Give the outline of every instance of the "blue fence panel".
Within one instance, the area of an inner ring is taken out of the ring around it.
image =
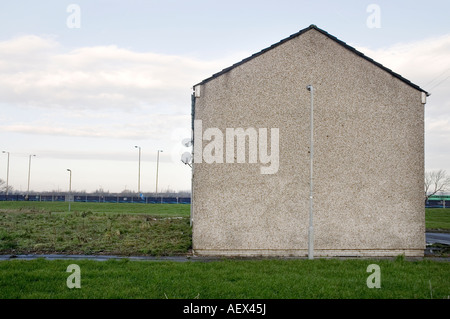
[[[131,203],[132,201],[132,197],[128,196],[119,196],[118,198],[118,202],[121,203]]]
[[[74,195],[73,197],[73,201],[76,202],[85,202],[85,196],[80,196]]]
[[[88,195],[87,197],[86,195],[85,201],[88,202],[99,202],[103,199],[99,196],[93,195]]]
[[[113,203],[117,203],[118,201],[117,196],[105,196],[104,198],[104,202]]]
[[[147,203],[151,204],[158,203],[158,199],[155,197],[147,197]]]
[[[187,198],[179,198],[178,201],[180,204],[191,204],[191,198],[185,197]]]
[[[140,203],[157,204],[161,203],[166,204],[174,204],[178,203],[183,204],[191,204],[191,197],[146,197],[142,198],[137,196],[109,196],[87,195],[73,195],[73,202],[96,202],[119,203]],[[0,194],[0,201],[27,201],[62,202],[66,201],[66,195],[17,195],[12,195]],[[439,206],[434,203],[438,201],[428,201],[431,203],[427,203],[426,207],[442,207],[442,200]]]
[[[146,203],[146,199],[144,196],[143,198],[139,197],[132,197],[132,202],[135,203],[141,203],[145,204]]]
[[[11,201],[16,202],[20,200],[24,200],[24,196],[22,195],[8,195],[2,194],[4,195],[0,195],[0,201]]]
[[[426,203],[425,207],[428,208],[443,208],[444,206],[444,202],[441,200],[427,200]]]
[[[98,196],[98,201],[102,203],[105,202],[105,196],[101,195],[102,196]]]
[[[53,201],[53,195],[41,195],[40,197],[40,201],[50,202]]]
[[[177,198],[175,197],[163,197],[162,199],[162,203],[167,204],[177,204],[178,202]]]
[[[64,202],[66,199],[65,195],[57,195],[59,196],[54,196],[54,197],[53,201],[62,202]]]
[[[27,195],[29,196],[25,196],[25,199],[29,201],[40,201],[40,196],[38,195]]]

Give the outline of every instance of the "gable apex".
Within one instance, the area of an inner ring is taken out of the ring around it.
[[[315,24],[311,24],[309,27],[305,28],[274,44],[230,66],[218,72],[198,83],[193,87],[204,84],[233,69],[240,65],[241,65],[256,57],[261,55],[274,48],[275,48],[284,43],[302,35],[308,31],[313,29],[319,32],[342,46],[357,55],[380,68],[412,87],[424,93],[428,96],[431,94],[421,88],[417,85],[408,80],[397,73],[377,62],[343,41],[316,26]]]

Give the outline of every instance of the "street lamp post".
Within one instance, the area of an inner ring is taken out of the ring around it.
[[[156,198],[158,195],[158,178],[159,162],[159,153],[164,151],[160,150],[158,150],[157,153],[157,163],[156,178]]]
[[[140,190],[140,175],[141,159],[141,147],[139,146],[135,146],[135,148],[138,148],[139,152],[138,170],[138,193],[140,196],[141,191]]]
[[[27,193],[26,198],[28,201],[29,195],[30,182],[31,166],[31,159],[32,157],[36,157],[36,155],[29,155],[29,165],[28,176],[28,180]]]
[[[6,196],[8,196],[9,188],[9,162],[10,152],[4,151],[2,151],[2,153],[6,153],[7,155],[7,171],[6,188]]]
[[[69,213],[71,209],[71,187],[72,173],[71,169],[67,169],[67,172],[68,170],[70,174],[69,177]]]

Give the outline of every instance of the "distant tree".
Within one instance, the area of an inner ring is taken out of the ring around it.
[[[109,194],[109,190],[107,191],[105,191],[101,186],[100,188],[95,190],[93,193],[94,194],[98,195]]]
[[[180,190],[182,191],[178,191],[178,197],[190,197],[191,195],[191,191],[187,190]]]
[[[13,187],[12,186],[8,186],[7,188],[6,183],[3,179],[0,179],[0,194],[6,194],[7,189],[8,187],[8,192],[10,195],[13,191]]]
[[[0,193],[6,192],[6,182],[4,180],[0,179]]]
[[[132,196],[136,194],[136,192],[125,188],[125,189],[120,192],[120,195]]]
[[[425,192],[425,202],[432,196],[438,193],[444,192],[450,189],[450,177],[446,175],[446,171],[441,169],[442,170],[427,172],[425,174],[425,180],[424,184]]]

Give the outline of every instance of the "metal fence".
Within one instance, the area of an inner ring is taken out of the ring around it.
[[[166,204],[191,204],[191,197],[167,197],[163,196],[153,197],[146,197],[142,198],[137,196],[109,195],[41,195],[17,195],[10,195],[0,194],[0,201],[26,201],[49,202],[68,202],[69,200],[73,202],[88,202],[111,203],[132,203],[155,204],[159,203]],[[442,197],[438,198],[430,198],[425,204],[425,208],[450,208],[450,198],[444,198]]]
[[[425,206],[427,208],[450,208],[450,201],[448,200],[427,200]]]
[[[160,203],[163,204],[191,204],[191,197],[145,197],[131,196],[109,195],[105,196],[99,195],[27,195],[0,195],[0,201],[24,201],[47,202],[68,202],[69,200],[73,202],[88,202],[111,203],[131,203],[154,204]]]
[[[425,204],[425,207],[428,208],[450,208],[450,195],[442,194],[440,195],[433,195],[428,198]]]

